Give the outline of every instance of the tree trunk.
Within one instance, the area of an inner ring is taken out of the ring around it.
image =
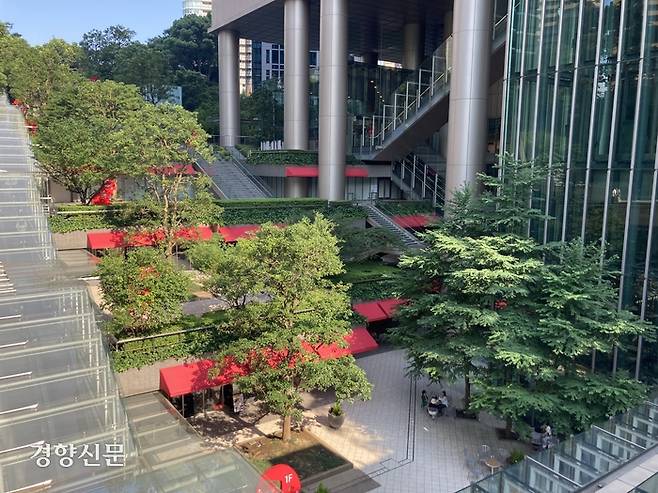
[[[288,415],[283,417],[282,438],[283,441],[289,441],[291,437],[291,416]]]
[[[464,411],[468,411],[470,407],[471,395],[471,385],[470,378],[468,374],[467,373],[464,377],[464,397],[463,401]]]

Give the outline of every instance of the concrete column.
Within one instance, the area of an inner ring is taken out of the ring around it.
[[[286,177],[284,184],[284,194],[286,198],[306,198],[308,195],[308,178],[300,177]]]
[[[450,200],[454,192],[464,184],[474,185],[477,181],[476,174],[485,170],[485,156],[487,145],[487,101],[489,82],[489,70],[491,51],[491,0],[458,0],[454,5],[452,55],[453,64],[450,85],[450,96],[448,142],[446,177],[446,202]]]
[[[403,28],[403,56],[402,65],[404,69],[415,70],[420,66],[424,58],[424,25],[420,23],[416,22],[414,23],[406,23]]]
[[[320,198],[328,200],[343,200],[345,191],[346,138],[347,116],[347,44],[348,0],[321,0],[320,8],[319,115],[319,170],[318,193]]]
[[[284,148],[289,149],[307,150],[308,146],[309,118],[309,45],[308,41],[309,25],[309,11],[308,0],[285,0],[284,40],[285,54],[284,99]]]
[[[220,30],[218,34],[219,93],[219,122],[220,146],[234,146],[239,143],[240,129],[239,56],[239,36],[235,31],[227,30]]]
[[[284,149],[308,150],[309,116],[309,45],[308,41],[309,25],[309,9],[308,0],[285,0],[284,7],[284,43],[286,59],[285,63],[284,90]],[[307,197],[308,179],[301,177],[286,177],[284,188],[285,196],[291,198]]]

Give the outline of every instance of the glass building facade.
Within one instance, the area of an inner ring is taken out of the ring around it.
[[[542,242],[563,241],[581,237],[586,241],[601,242],[603,254],[612,260],[619,272],[619,306],[631,309],[646,320],[658,324],[658,241],[656,213],[658,122],[658,0],[516,0],[510,1],[503,124],[501,142],[502,150],[517,159],[549,163],[552,171],[544,186],[535,192],[535,204],[543,208],[551,219],[531,225],[531,233]],[[655,380],[658,376],[657,345],[640,341],[630,341],[630,348],[595,357],[593,364],[602,370],[624,369],[642,379]]]

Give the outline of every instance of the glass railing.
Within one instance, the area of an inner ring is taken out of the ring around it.
[[[420,68],[412,73],[394,92],[388,101],[380,103],[373,114],[354,117],[353,126],[352,147],[355,152],[361,154],[370,153],[383,147],[386,141],[395,131],[428,105],[432,101],[447,94],[449,90],[452,62],[451,58],[453,37],[449,36],[423,63]],[[492,36],[494,41],[504,39],[506,32],[506,16],[502,16],[495,24],[492,29]]]
[[[658,426],[655,419],[658,408],[658,399],[655,399],[609,420],[552,447],[528,456],[522,461],[476,482],[457,493],[481,492],[500,493],[513,491],[534,492],[560,492],[569,493],[579,491],[598,483],[607,475],[614,472],[658,445]]]

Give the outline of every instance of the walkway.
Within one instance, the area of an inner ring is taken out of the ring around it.
[[[316,394],[304,396],[306,428],[321,439],[325,444],[351,461],[356,468],[321,482],[333,493],[356,493],[375,491],[383,493],[454,492],[470,484],[464,457],[464,447],[474,451],[481,444],[508,450],[523,447],[519,442],[501,441],[496,437],[495,428],[504,424],[484,415],[481,421],[455,419],[453,414],[433,420],[420,408],[420,392],[424,388],[431,394],[440,392],[441,387],[422,381],[414,381],[406,376],[406,359],[402,350],[385,350],[357,358],[357,364],[365,370],[374,388],[371,401],[344,405],[348,418],[340,431],[327,427],[327,411],[333,400],[328,394]],[[213,444],[225,447],[240,443],[256,436],[278,432],[280,424],[276,417],[260,413],[258,407],[251,405],[239,420],[218,412],[209,413],[207,418],[197,417],[193,424]],[[445,386],[452,403],[461,396],[459,386]],[[317,485],[305,485],[305,491],[314,492]]]

